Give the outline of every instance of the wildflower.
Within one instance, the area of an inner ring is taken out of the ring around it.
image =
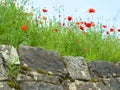
[[[86,23],[86,27],[89,28],[92,26],[91,23]]]
[[[107,36],[109,33],[107,30],[106,32]]]
[[[103,28],[107,28],[107,25],[102,25]]]
[[[60,13],[58,16],[61,17]]]
[[[91,8],[87,11],[90,13],[95,13],[96,10],[93,8]]]
[[[65,26],[65,23],[63,21],[62,26]]]
[[[44,8],[44,9],[41,10],[45,13],[46,12],[48,12],[48,10]]]
[[[45,21],[48,19],[46,18],[48,17],[44,16],[41,18]]]
[[[41,26],[43,23],[41,20],[40,22]]]
[[[71,21],[73,19],[71,18],[73,17],[69,16],[67,17],[68,21]]]
[[[120,29],[116,30],[119,32],[120,32]]]
[[[110,32],[114,32],[114,28],[112,28],[114,27],[110,28]]]
[[[85,31],[82,32],[85,36],[86,32]]]
[[[80,25],[80,29],[83,30],[84,30],[84,27]]]
[[[58,32],[58,28],[54,28],[56,29],[53,31]]]
[[[91,23],[91,27],[92,25],[94,28],[95,24],[92,20],[90,23]]]
[[[39,16],[36,18],[40,18],[40,14]]]
[[[77,22],[75,23],[78,27],[81,23],[77,21]]]
[[[86,25],[86,22],[83,22],[84,25]]]
[[[88,48],[85,48],[84,51],[87,52],[88,52]]]
[[[23,31],[26,31],[28,29],[26,25],[23,25],[22,28]]]

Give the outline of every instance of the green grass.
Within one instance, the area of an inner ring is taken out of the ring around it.
[[[19,44],[23,44],[38,47],[42,47],[46,49],[53,50],[57,51],[60,55],[60,56],[64,56],[68,55],[73,56],[81,56],[85,57],[85,59],[89,61],[92,60],[104,60],[112,62],[115,62],[120,61],[120,42],[117,38],[110,36],[104,39],[101,38],[101,32],[102,28],[96,26],[96,27],[86,30],[88,31],[85,35],[80,29],[75,26],[75,21],[68,22],[69,28],[64,27],[59,24],[62,22],[57,22],[55,18],[52,19],[54,20],[50,20],[44,21],[42,18],[43,15],[40,16],[40,18],[35,18],[38,19],[36,23],[36,21],[33,17],[33,16],[32,12],[28,13],[25,13],[24,10],[24,5],[21,6],[21,8],[17,8],[12,2],[11,0],[7,0],[6,3],[7,4],[2,4],[0,0],[0,44],[7,44],[12,45],[17,48],[18,48]],[[21,30],[23,25],[27,25],[28,29],[25,31]],[[41,20],[43,23],[42,25],[38,24],[40,23]],[[58,30],[58,32],[55,32],[56,27]],[[100,31],[98,32],[97,30],[99,29]]]

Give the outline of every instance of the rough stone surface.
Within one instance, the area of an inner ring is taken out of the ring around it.
[[[18,54],[16,50],[13,46],[5,45],[0,45],[0,80],[3,80],[6,79],[8,75],[7,74],[7,68],[6,64],[9,62],[13,64],[20,64]],[[3,79],[3,78],[4,78],[4,79]]]
[[[120,90],[120,81],[114,78],[111,78],[109,82],[110,86],[111,86],[112,90]]]
[[[65,56],[64,58],[64,62],[65,61],[67,66],[66,67],[68,74],[69,72],[70,77],[72,77],[74,79],[82,79],[87,80],[91,79],[89,72],[88,67],[84,58],[82,57],[75,57],[69,56]]]
[[[25,64],[24,63],[26,64],[30,67],[36,70],[38,70],[40,69],[44,70],[48,72],[50,71],[55,74],[59,74],[64,71],[65,67],[64,64],[58,55],[55,51],[48,50],[44,50],[43,48],[32,47],[21,45],[19,47],[19,52],[21,64]]]
[[[103,61],[91,61],[93,62],[89,62],[88,64],[92,78],[98,77],[102,78],[106,77],[107,78],[116,77],[120,77],[120,67],[119,67],[116,65],[112,63]]]
[[[14,88],[10,88],[7,84],[6,82],[0,82],[0,90],[16,90]]]
[[[7,45],[1,45],[0,48],[0,56],[2,60],[3,58],[4,62],[8,62],[9,61],[14,64],[20,64],[20,63],[17,51],[13,46]]]
[[[111,87],[108,86],[103,84],[101,81],[99,82],[94,83],[96,82],[90,82],[80,81],[76,80],[75,82],[71,82],[67,80],[68,81],[64,81],[63,84],[63,86],[64,90],[112,90]],[[114,90],[114,89],[113,88],[113,90]]]
[[[22,90],[63,90],[63,87],[60,85],[55,85],[50,83],[42,82],[24,82],[20,84]]]
[[[17,79],[19,81],[34,81],[39,82],[37,81],[42,81],[50,83],[59,85],[60,84],[59,79],[61,77],[49,75],[37,73],[35,74],[33,74],[33,72],[27,75],[22,74],[18,74]],[[35,73],[36,72],[34,72],[34,73]],[[32,78],[32,76],[33,76],[33,77]]]
[[[120,67],[120,61],[115,64],[119,67]]]
[[[19,54],[21,62],[20,65],[17,65],[19,69],[19,71],[14,78],[10,75],[8,75],[7,66],[6,68],[6,63],[10,60],[15,60],[15,58],[11,59],[11,57],[18,55],[15,49],[13,50],[11,50],[11,46],[7,46],[3,45],[1,49],[0,47],[0,90],[120,90],[120,72],[119,61],[117,64],[116,62],[112,63],[107,62],[103,61],[94,61],[86,63],[85,59],[81,57],[65,56],[62,58],[59,57],[56,52],[42,49],[43,48],[38,48],[27,46],[23,46],[22,44],[19,48]],[[13,52],[15,51],[16,53],[16,54],[12,54],[10,53],[11,51]],[[21,88],[19,89],[14,89],[16,88]],[[18,63],[13,63],[16,64],[20,64]],[[7,75],[8,76],[10,77],[8,79]],[[15,61],[10,61],[13,62]]]

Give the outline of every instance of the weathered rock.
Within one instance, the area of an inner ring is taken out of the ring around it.
[[[6,82],[0,82],[0,90],[16,90],[8,86]]]
[[[115,64],[119,67],[120,67],[120,61]]]
[[[22,90],[63,90],[63,87],[60,85],[55,85],[50,83],[42,82],[22,82],[20,85]]]
[[[109,82],[110,86],[112,89],[113,90],[120,90],[120,81],[114,78],[111,78]]]
[[[42,49],[44,48],[33,47],[21,45],[19,47],[19,52],[21,64],[25,64],[23,63],[27,64],[27,65],[35,70],[40,70],[38,69],[43,70],[46,72],[50,72],[49,71],[55,74],[60,74],[64,71],[65,67],[63,62],[55,51],[47,50]]]
[[[61,77],[50,75],[42,74],[32,71],[34,72],[30,72],[30,73],[25,75],[23,74],[18,74],[17,79],[17,81],[30,81],[28,82],[33,81],[38,81],[36,82],[40,81],[41,82],[42,81],[54,84],[60,85],[59,78]]]
[[[115,77],[119,77],[120,75],[120,68],[116,65],[112,63],[103,61],[91,61],[93,62],[89,62],[88,64],[90,71],[92,79],[93,78],[100,78],[98,77],[103,78],[103,77],[106,78]]]
[[[103,84],[100,80],[100,82],[88,82],[75,80],[75,82],[71,82],[67,80],[68,81],[64,81],[63,83],[63,86],[64,90],[112,90],[111,87],[108,86]],[[113,90],[114,90],[114,89],[113,88]]]
[[[13,46],[5,45],[1,45],[0,48],[0,77],[4,77],[3,78],[7,77],[7,63],[10,62],[12,64],[20,64],[18,55],[16,50]]]
[[[90,80],[91,79],[87,64],[86,63],[85,59],[82,57],[78,57],[66,56],[65,55],[64,60],[66,63],[66,69],[69,74],[71,78],[75,79],[79,79],[82,80],[80,79],[85,80]]]
[[[0,56],[3,60],[4,62],[8,62],[8,61],[14,64],[20,64],[20,63],[17,51],[16,50],[13,46],[5,45],[1,45],[0,48]]]

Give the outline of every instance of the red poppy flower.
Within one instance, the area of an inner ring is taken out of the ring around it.
[[[44,22],[40,21],[40,25],[44,24],[42,23]]]
[[[88,33],[84,31],[81,33],[86,34]]]
[[[55,28],[55,32],[58,32],[58,28]]]
[[[80,24],[84,24],[83,20],[82,22],[81,20]]]
[[[116,30],[119,32],[120,32],[120,29]]]
[[[48,12],[48,10],[44,8],[44,9],[41,10],[45,13],[46,12]]]
[[[86,23],[86,27],[89,28],[92,26],[91,23]]]
[[[94,28],[95,24],[92,20],[90,23],[91,23],[91,27],[92,25]]]
[[[95,13],[96,10],[93,8],[91,8],[87,11],[90,13]]]
[[[40,15],[37,17],[40,18]]]
[[[25,25],[23,25],[22,28],[23,31],[26,31],[27,30],[27,26]]]
[[[109,33],[107,30],[106,32],[107,36]]]
[[[112,28],[114,27],[110,28],[110,32],[114,32],[114,28]]]
[[[80,25],[80,29],[83,30],[84,30],[84,27]]]
[[[86,25],[86,22],[83,22],[84,25]]]
[[[63,21],[62,26],[65,26],[65,23]]]
[[[67,17],[68,21],[71,21],[73,19],[71,18],[73,17],[69,16]]]
[[[41,18],[45,21],[48,19],[46,18],[48,17],[44,16]]]
[[[101,27],[106,28],[107,28],[107,25],[104,25]]]
[[[82,24],[78,21],[74,24],[78,25]]]

